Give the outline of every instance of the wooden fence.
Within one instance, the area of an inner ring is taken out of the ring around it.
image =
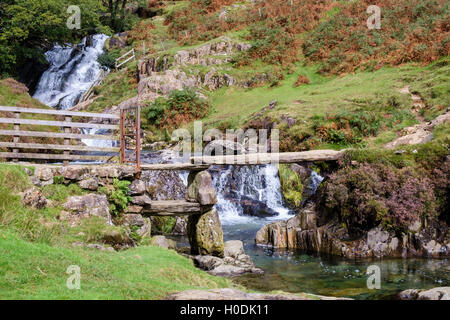
[[[136,57],[134,49],[131,50],[120,57],[116,59],[115,64],[115,69],[117,70],[128,62],[132,60],[136,60]]]
[[[8,124],[13,125],[13,130],[0,130],[0,136],[8,136],[12,137],[12,142],[0,142],[0,148],[11,148],[12,152],[0,152],[0,158],[12,159],[15,161],[22,159],[61,160],[67,165],[69,161],[80,160],[89,160],[106,161],[113,156],[99,155],[71,154],[71,151],[84,152],[94,152],[115,153],[119,154],[120,148],[116,147],[93,147],[77,144],[71,144],[71,140],[93,139],[98,140],[108,140],[123,141],[117,133],[122,127],[117,124],[110,124],[83,122],[72,122],[73,117],[84,119],[87,118],[93,118],[111,121],[112,120],[120,121],[121,117],[114,114],[105,114],[59,110],[24,108],[18,107],[0,106],[0,112],[4,113],[7,112],[14,114],[14,118],[0,118],[0,124]],[[51,144],[29,143],[20,142],[20,137],[35,137],[59,139],[64,139],[62,144]],[[43,126],[58,127],[62,128],[61,132],[28,131],[20,130],[20,125]],[[74,133],[73,128],[84,129],[88,129],[93,128],[110,130],[116,133],[111,135],[97,135],[78,133]],[[27,119],[21,118],[21,114],[37,114],[63,117],[64,121],[50,120],[43,120]],[[21,149],[64,151],[61,153],[54,153],[38,152],[32,153],[20,152]],[[124,150],[126,146],[121,146]]]

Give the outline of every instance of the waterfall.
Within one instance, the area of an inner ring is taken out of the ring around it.
[[[114,140],[105,140],[85,139],[80,140],[87,146],[94,147],[102,147],[104,148],[115,147],[119,146],[119,142]],[[83,134],[92,135],[109,135],[111,134],[110,130],[92,128],[90,129],[81,129],[81,130]]]
[[[213,172],[213,182],[217,192],[218,202],[216,206],[223,224],[233,224],[249,222],[258,218],[244,215],[244,210],[243,203],[250,201],[260,203],[263,210],[272,212],[275,214],[267,219],[286,219],[290,217],[290,211],[284,204],[278,172],[277,165],[260,165],[258,166],[244,166],[240,167],[230,166],[222,168],[217,172]]]
[[[80,44],[75,47],[67,47],[59,45],[55,45],[52,49],[45,54],[50,66],[48,70],[44,72],[37,86],[36,93],[32,96],[48,106],[60,109],[67,109],[72,107],[78,103],[82,96],[98,78],[101,68],[97,60],[98,55],[102,54],[104,44],[108,36],[101,34],[90,37],[85,37]]]

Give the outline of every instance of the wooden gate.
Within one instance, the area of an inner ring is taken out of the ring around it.
[[[120,147],[92,147],[73,143],[73,141],[86,139],[93,140],[105,140],[122,141],[117,133],[123,125],[112,124],[120,122],[121,117],[114,114],[93,113],[68,111],[64,110],[42,109],[0,106],[0,113],[8,115],[13,115],[13,117],[6,117],[0,118],[0,124],[3,124],[0,129],[0,136],[10,136],[12,141],[7,141],[4,137],[0,142],[0,148],[12,149],[8,152],[0,152],[0,158],[17,160],[20,159],[63,160],[66,166],[69,161],[88,160],[107,161],[119,153]],[[43,138],[48,138],[55,140],[62,141],[62,144],[51,144],[20,142],[24,137]],[[80,129],[103,129],[113,133],[108,135],[92,134],[83,133]],[[46,117],[51,116],[57,118],[53,120],[41,120],[29,119],[29,114],[38,114]],[[25,125],[29,127],[39,126],[41,129],[38,131],[20,130]],[[72,118],[87,119],[95,119],[95,122],[74,122]],[[91,152],[112,153],[112,155],[104,155],[82,154],[80,152]],[[47,128],[58,127],[62,130],[51,131]],[[34,152],[21,152],[28,149]],[[56,151],[56,153],[49,153],[46,151]]]

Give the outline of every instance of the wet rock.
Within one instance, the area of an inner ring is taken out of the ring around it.
[[[93,178],[89,178],[78,182],[79,187],[86,190],[94,191],[98,190],[99,185],[97,180]]]
[[[399,296],[401,300],[450,300],[450,287],[437,287],[439,288],[428,289],[430,290],[412,289],[407,290],[400,292]]]
[[[144,181],[140,180],[134,180],[129,187],[131,196],[132,195],[142,195],[145,193],[146,189],[146,185]]]
[[[278,213],[274,210],[268,207],[265,203],[249,198],[250,197],[241,196],[241,199],[237,202],[239,202],[242,208],[243,212],[244,215],[249,216],[254,216],[262,218],[278,216]],[[238,200],[229,200],[233,202]]]
[[[234,240],[225,242],[224,247],[224,258],[218,258],[220,257],[200,255],[193,258],[195,265],[213,275],[229,277],[240,275],[247,273],[264,273],[261,269],[255,267],[251,258],[245,254],[242,241]]]
[[[224,255],[224,249],[223,232],[221,222],[218,213],[216,209],[212,209],[212,210],[200,216],[189,216],[188,221],[187,231],[191,247],[191,253],[197,255],[211,255],[221,257]]]
[[[97,216],[101,217],[105,219],[107,224],[112,225],[111,216],[109,210],[109,203],[106,196],[107,195],[90,194],[82,196],[75,196],[69,197],[64,205],[63,205],[65,209],[74,214],[79,216],[80,218],[92,216]]]
[[[33,187],[23,192],[22,197],[22,201],[24,205],[37,209],[41,209],[45,207],[46,206],[48,201],[47,200],[43,194],[41,190],[35,187]]]
[[[213,205],[217,203],[217,199],[216,192],[214,188],[211,175],[208,171],[202,171],[200,172],[191,172],[188,179],[188,187],[186,199],[193,202],[198,202],[202,205]]]
[[[291,164],[290,169],[299,175],[301,179],[303,185],[305,185],[307,181],[311,174],[311,172],[312,170],[298,164]]]
[[[151,245],[156,246],[167,249],[171,249],[176,250],[176,242],[167,238],[163,236],[153,236],[150,242]]]

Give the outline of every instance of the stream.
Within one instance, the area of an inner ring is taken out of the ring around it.
[[[255,245],[254,240],[257,231],[266,224],[274,221],[287,219],[294,214],[285,204],[281,193],[277,167],[272,165],[236,168],[232,166],[211,168],[211,172],[218,195],[217,209],[223,226],[225,240],[243,240],[246,252],[254,261],[256,266],[264,270],[264,275],[246,275],[235,278],[234,281],[250,289],[262,291],[282,290],[288,292],[304,292],[323,295],[349,297],[357,299],[394,299],[399,291],[412,288],[429,288],[450,285],[450,268],[447,260],[419,259],[386,259],[370,261],[352,261],[326,257],[303,252],[285,251],[275,251]],[[107,37],[103,35],[95,35],[89,41],[86,37],[76,48],[56,46],[46,54],[51,66],[42,76],[34,97],[51,107],[65,109],[73,107],[84,93],[97,79],[100,67],[96,60],[97,56],[103,52],[103,45]],[[367,277],[365,273],[368,265],[377,264],[381,270],[382,281],[380,290],[369,290],[366,285]],[[108,147],[115,144],[111,141],[85,140],[86,145]],[[314,191],[323,179],[314,172],[314,185],[311,186]],[[187,173],[180,173],[183,182],[187,180]],[[89,134],[102,134],[96,130],[90,130]],[[186,238],[179,238],[179,242],[186,243]],[[251,207],[242,205],[251,202]]]

